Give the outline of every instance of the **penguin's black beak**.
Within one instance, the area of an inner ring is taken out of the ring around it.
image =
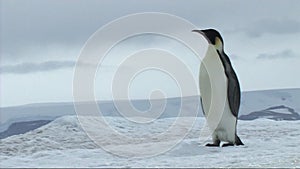
[[[192,32],[196,32],[201,34],[202,35],[206,38],[206,34],[205,31],[201,30],[192,30]]]
[[[206,39],[209,43],[210,41],[206,35],[205,30],[192,30],[192,32],[196,32],[202,34],[200,35],[204,36],[205,40]]]
[[[203,35],[205,35],[205,33],[201,30],[192,30],[192,32],[197,32]]]

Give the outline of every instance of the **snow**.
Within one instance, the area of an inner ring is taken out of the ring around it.
[[[151,137],[155,135],[161,135],[174,124],[180,107],[180,98],[169,98],[164,112],[159,118],[148,124],[141,124],[133,123],[121,117],[112,102],[98,102],[106,121],[112,129],[124,135],[124,139],[116,137],[110,130],[105,129],[103,124],[96,123],[98,119],[86,117],[85,121],[91,124],[90,132],[101,133],[100,144],[104,147],[101,147],[91,140],[83,130],[75,114],[73,103],[55,103],[35,104],[0,108],[0,132],[8,131],[9,126],[18,122],[26,122],[30,124],[37,120],[51,120],[52,122],[25,133],[8,137],[0,140],[0,167],[72,167],[148,167],[300,167],[300,120],[283,120],[300,112],[300,89],[280,89],[263,91],[243,92],[241,106],[240,115],[251,116],[254,112],[258,119],[249,117],[250,121],[238,120],[238,134],[246,146],[224,147],[207,147],[203,145],[211,140],[202,141],[199,137],[205,121],[200,108],[194,125],[191,130],[185,125],[179,125],[173,133],[163,138]],[[198,103],[199,96],[182,98],[188,101],[182,108],[187,112],[191,111],[189,107]],[[142,100],[134,100],[133,105],[142,110],[147,109],[149,102]],[[131,157],[153,152],[160,152],[159,154],[148,157]],[[180,118],[187,123],[193,123],[190,115]],[[121,152],[129,157],[121,157],[106,151]],[[145,140],[135,142],[125,139],[125,136]],[[172,147],[165,147],[175,144],[179,136],[183,136],[188,133],[180,142]],[[281,121],[275,121],[279,113]],[[154,112],[160,107],[153,107]],[[268,111],[267,116],[261,116]],[[155,100],[156,103],[163,100]],[[18,127],[27,128],[23,125]],[[152,146],[156,148],[151,150]]]
[[[251,121],[238,121],[238,134],[246,146],[224,147],[207,147],[203,146],[204,142],[199,141],[200,132],[205,120],[203,117],[198,117],[194,126],[185,139],[169,151],[153,157],[141,158],[120,157],[107,152],[102,149],[91,140],[87,136],[80,126],[76,116],[63,116],[46,125],[21,135],[16,135],[0,140],[0,167],[208,167],[300,167],[299,139],[300,137],[300,121],[275,121],[267,119],[259,119]],[[129,136],[142,137],[148,134],[163,132],[168,126],[174,122],[175,118],[165,118],[159,119],[153,123],[153,127],[145,126],[141,125],[137,127],[132,123],[127,123],[125,118],[118,117],[105,117],[106,120],[118,131]],[[107,138],[111,139],[113,143],[109,146],[114,146],[121,151],[128,151],[127,147],[138,146],[129,143],[122,145],[115,145],[111,133],[103,131]],[[149,140],[148,144],[157,144],[168,140]],[[176,136],[171,134],[170,141]],[[181,134],[185,130],[180,130],[177,134]]]

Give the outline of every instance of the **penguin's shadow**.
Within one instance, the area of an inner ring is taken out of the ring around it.
[[[207,147],[204,145],[203,145],[196,141],[192,141],[188,142],[183,142],[178,145],[172,150],[169,153],[170,155],[175,156],[188,156],[203,155],[209,153],[217,153],[221,152],[221,148],[223,147]]]

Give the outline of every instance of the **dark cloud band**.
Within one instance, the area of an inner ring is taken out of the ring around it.
[[[283,19],[281,20],[270,19],[266,20],[259,20],[251,23],[247,25],[229,30],[225,32],[232,33],[242,32],[244,33],[250,37],[257,38],[255,37],[260,37],[265,34],[279,35],[294,34],[300,33],[300,21],[294,20]]]
[[[72,68],[75,66],[75,62],[73,61],[45,61],[47,62],[35,63],[23,63],[12,65],[5,65],[0,67],[0,74],[24,74],[38,72],[42,72],[55,70],[68,68]]]

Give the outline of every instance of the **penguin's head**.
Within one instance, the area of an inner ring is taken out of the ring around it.
[[[220,33],[217,30],[213,29],[207,29],[203,30],[194,30],[191,32],[197,32],[201,34],[205,37],[209,44],[213,45],[216,49],[217,50],[221,52],[223,51],[223,40]]]

